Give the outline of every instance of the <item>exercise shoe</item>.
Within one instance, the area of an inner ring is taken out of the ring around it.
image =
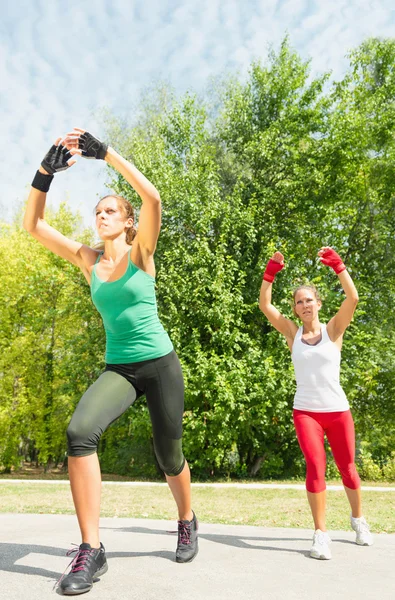
[[[181,563],[185,563],[190,562],[194,559],[198,552],[198,522],[195,514],[192,510],[193,514],[193,518],[191,521],[183,520],[178,521],[178,541],[176,553],[176,562]]]
[[[312,547],[310,551],[310,556],[313,558],[323,560],[327,560],[331,559],[331,551],[329,547],[331,540],[327,532],[324,532],[318,529],[314,532],[313,539],[313,543]]]
[[[351,514],[350,519],[352,529],[356,532],[356,544],[364,546],[369,546],[373,544],[373,538],[368,525],[364,517],[357,518],[353,518]]]
[[[76,552],[76,554],[71,563],[71,570],[65,577],[60,580],[58,585],[64,595],[75,595],[88,592],[92,587],[95,580],[99,577],[107,572],[108,568],[105,553],[105,549],[101,543],[99,548],[92,548],[90,544],[86,543],[82,543],[79,547],[74,548],[66,553],[69,556]]]

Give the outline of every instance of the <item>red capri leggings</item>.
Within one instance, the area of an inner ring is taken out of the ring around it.
[[[338,469],[341,475],[344,486],[354,490],[360,487],[360,479],[355,467],[355,443],[354,422],[350,411],[322,413],[303,411],[294,409],[293,416],[298,441],[306,461],[306,488],[308,492],[319,493],[326,489],[325,477],[326,463],[326,455],[324,445],[324,434],[326,434],[329,443]]]

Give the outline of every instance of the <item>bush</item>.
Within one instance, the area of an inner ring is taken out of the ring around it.
[[[385,480],[390,481],[395,481],[395,452],[392,452],[392,453],[388,461],[384,464],[383,469],[383,473]]]
[[[379,481],[383,479],[383,472],[380,466],[373,460],[372,455],[367,449],[367,443],[362,441],[358,454],[356,464],[357,462],[357,467],[360,477],[364,480]]]

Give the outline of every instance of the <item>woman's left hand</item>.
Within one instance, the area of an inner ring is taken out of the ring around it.
[[[325,265],[330,267],[334,270],[336,274],[338,274],[347,269],[338,253],[330,247],[323,247],[318,251],[318,255],[320,258],[321,262]]]

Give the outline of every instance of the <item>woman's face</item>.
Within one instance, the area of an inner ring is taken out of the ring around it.
[[[133,224],[133,219],[125,217],[121,207],[118,204],[116,198],[109,196],[99,202],[96,208],[96,226],[99,236],[102,240],[111,239],[117,237]]]
[[[321,301],[317,300],[316,296],[313,290],[307,289],[302,288],[296,292],[295,299],[295,304],[294,308],[297,315],[303,322],[311,322],[316,318],[321,307]]]

